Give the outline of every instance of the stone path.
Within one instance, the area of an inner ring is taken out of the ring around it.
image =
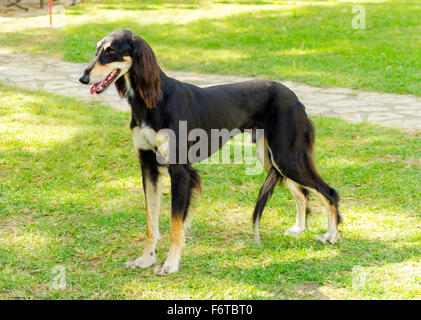
[[[421,98],[408,95],[401,95],[359,91],[345,88],[319,88],[288,81],[282,82],[295,92],[306,107],[307,112],[311,115],[320,115],[341,118],[350,122],[356,123],[365,121],[408,130],[421,130]],[[81,85],[77,80],[86,64],[65,62],[50,57],[38,56],[33,56],[25,54],[13,54],[0,50],[0,81],[25,88],[45,90],[86,100],[101,100],[106,104],[118,110],[126,111],[130,109],[125,102],[119,98],[114,88],[110,88],[101,96],[90,96],[88,86]],[[201,86],[238,82],[250,79],[242,77],[191,73],[187,72],[177,72],[167,71],[168,75],[181,81],[185,81]]]

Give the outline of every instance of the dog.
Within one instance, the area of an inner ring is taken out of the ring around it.
[[[314,127],[305,112],[305,108],[294,93],[279,82],[266,80],[253,80],[234,84],[220,85],[203,88],[171,78],[164,73],[159,66],[154,52],[144,39],[124,28],[111,33],[97,43],[97,52],[78,81],[90,86],[90,94],[101,94],[114,84],[120,96],[126,99],[131,107],[131,129],[134,145],[140,162],[146,203],[146,238],[143,255],[126,263],[129,268],[147,268],[157,263],[156,245],[159,238],[158,220],[161,198],[161,176],[169,174],[171,182],[170,246],[166,261],[156,266],[154,271],[158,276],[178,272],[184,240],[184,228],[193,192],[201,189],[201,181],[199,173],[192,165],[194,161],[181,162],[179,156],[174,163],[168,161],[170,138],[164,129],[172,130],[176,137],[175,151],[180,148],[179,123],[184,121],[189,131],[199,128],[208,133],[214,129],[237,129],[241,131],[262,129],[264,133],[255,139],[258,158],[268,173],[261,188],[253,214],[253,222],[256,241],[260,240],[259,231],[262,213],[277,183],[284,183],[290,190],[296,202],[297,211],[296,224],[285,232],[286,235],[299,236],[306,228],[306,217],[309,212],[309,191],[315,192],[325,202],[328,218],[328,231],[318,238],[323,243],[337,243],[341,237],[338,228],[341,218],[338,209],[339,194],[323,180],[315,168],[312,153],[315,138]],[[213,153],[221,147],[222,143],[208,153]]]

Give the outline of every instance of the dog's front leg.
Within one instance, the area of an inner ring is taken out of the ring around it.
[[[170,249],[166,261],[155,268],[155,273],[158,275],[164,275],[178,271],[179,263],[181,256],[182,249],[184,245],[184,221],[187,215],[187,211],[189,206],[192,189],[192,179],[187,169],[182,165],[169,165],[169,172],[171,179],[172,208],[171,209],[170,236]]]
[[[132,269],[139,268],[146,268],[151,266],[156,263],[156,245],[159,238],[159,216],[162,192],[161,187],[161,176],[156,159],[155,153],[151,151],[141,151],[139,155],[142,171],[143,185],[146,202],[146,238],[144,250],[142,256],[126,263],[127,266]]]

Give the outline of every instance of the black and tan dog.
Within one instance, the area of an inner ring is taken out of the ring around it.
[[[334,243],[340,239],[339,229],[338,193],[324,181],[316,171],[312,157],[312,150],[314,142],[314,129],[305,112],[304,107],[293,92],[278,82],[258,80],[202,88],[170,78],[158,66],[154,52],[145,41],[128,30],[116,30],[98,42],[96,55],[79,80],[84,84],[91,84],[90,94],[101,94],[114,83],[120,95],[128,100],[132,111],[131,127],[134,144],[140,160],[147,208],[146,244],[142,256],[127,263],[130,268],[146,268],[156,263],[156,245],[159,237],[158,218],[160,209],[161,191],[160,177],[169,173],[171,180],[171,207],[170,248],[166,261],[155,268],[155,274],[162,275],[178,271],[184,239],[184,223],[187,217],[193,191],[200,188],[200,177],[191,162],[163,163],[157,160],[157,154],[168,155],[169,143],[167,135],[161,133],[163,129],[170,129],[177,134],[180,121],[186,121],[188,129],[200,128],[209,133],[212,129],[263,129],[265,133],[256,140],[257,148],[264,151],[257,154],[268,173],[260,192],[253,215],[256,239],[259,240],[259,223],[265,205],[278,182],[284,182],[294,196],[297,206],[296,225],[286,231],[287,235],[296,236],[305,231],[309,189],[318,194],[326,205],[328,216],[328,231],[319,237],[319,241]]]

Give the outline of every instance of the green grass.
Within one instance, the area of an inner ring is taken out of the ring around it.
[[[342,226],[342,241],[336,246],[320,244],[314,239],[326,229],[326,215],[319,200],[313,199],[314,214],[309,218],[309,230],[298,239],[284,236],[283,231],[294,224],[295,205],[288,191],[278,186],[264,213],[261,226],[262,243],[260,247],[254,244],[250,221],[253,207],[265,175],[245,175],[245,165],[221,165],[199,164],[203,179],[203,195],[195,200],[193,225],[189,231],[179,273],[165,277],[156,277],[151,270],[129,270],[124,267],[124,262],[141,254],[145,229],[145,201],[143,196],[140,170],[132,146],[129,129],[129,114],[116,112],[105,106],[85,103],[72,99],[36,91],[23,91],[0,84],[0,298],[80,299],[84,298],[105,299],[129,298],[142,299],[206,298],[261,299],[355,298],[374,299],[408,299],[421,297],[420,162],[421,139],[419,135],[367,124],[350,124],[338,119],[314,117],[317,130],[316,151],[317,165],[325,179],[338,189],[342,198],[341,207],[345,220]],[[166,191],[160,220],[162,237],[158,247],[159,260],[164,260],[168,247],[170,196]],[[52,289],[53,269],[57,265],[65,267],[67,288],[59,290]]]
[[[45,16],[1,22],[0,47],[16,50],[59,55],[69,61],[89,61],[94,54],[96,42],[114,29],[128,28],[145,38],[156,52],[162,65],[167,69],[243,75],[283,80],[296,80],[318,86],[337,86],[398,93],[421,95],[421,25],[419,21],[421,6],[421,0],[401,1],[388,0],[382,1],[260,1],[111,1],[89,2],[85,5],[67,9],[67,14],[54,18],[61,23],[65,22],[65,27],[52,30],[41,26],[49,22]],[[358,3],[366,8],[366,30],[356,30],[352,28],[352,20],[356,14],[351,11]]]

